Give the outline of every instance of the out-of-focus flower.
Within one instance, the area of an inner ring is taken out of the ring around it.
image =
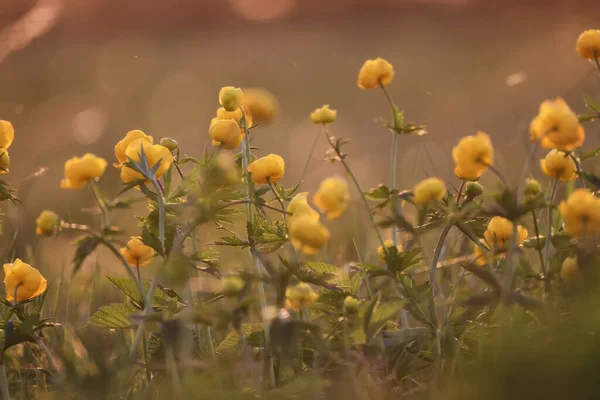
[[[318,212],[309,205],[307,200],[308,192],[302,192],[296,194],[290,201],[286,209],[286,213],[292,214],[287,217],[287,221],[288,233],[295,221],[299,220],[303,217],[311,218],[318,221],[320,216]]]
[[[115,146],[115,155],[118,161],[119,161],[119,165],[115,165],[118,167],[123,163],[127,161],[126,151],[128,147],[132,142],[142,139],[146,141],[150,144],[153,144],[153,137],[146,135],[143,131],[139,130],[132,130],[127,133],[125,138],[119,141]]]
[[[140,162],[141,149],[143,148],[147,163],[149,169],[153,169],[160,160],[160,165],[156,170],[155,175],[158,180],[169,168],[173,161],[173,155],[167,148],[161,145],[153,145],[144,139],[138,139],[127,146],[126,155],[129,159]],[[132,182],[138,180],[143,180],[144,176],[140,173],[129,167],[123,166],[121,169],[121,179],[125,182]]]
[[[221,278],[219,286],[216,292],[226,296],[236,296],[242,292],[246,285],[246,283],[244,279],[238,275],[233,275],[229,276],[225,276]]]
[[[266,184],[270,181],[272,183],[276,182],[283,178],[285,173],[285,162],[281,156],[274,154],[270,154],[256,160],[248,165],[248,170],[251,174],[251,179],[257,184]]]
[[[239,108],[242,103],[244,99],[244,95],[241,88],[237,88],[232,86],[227,86],[220,89],[219,95],[219,104],[224,107],[228,111],[233,111]]]
[[[286,307],[295,310],[299,310],[303,308],[309,307],[316,302],[318,296],[309,285],[301,281],[298,285],[288,287],[286,291]]]
[[[310,114],[311,120],[314,124],[326,124],[331,123],[335,121],[337,117],[337,110],[330,109],[329,105],[324,105],[320,108],[317,108]]]
[[[386,86],[391,83],[394,76],[394,72],[393,65],[384,59],[378,57],[373,60],[368,60],[364,63],[359,72],[357,84],[358,84],[359,88],[366,89],[374,88],[380,85]]]
[[[292,243],[296,249],[300,250],[305,254],[314,255],[321,249],[324,247],[328,240],[330,235],[326,227],[321,224],[321,222],[310,215],[306,214],[293,218],[293,223],[289,223],[288,226],[289,235]]]
[[[593,59],[595,55],[600,57],[600,30],[589,29],[583,32],[579,37],[577,41],[576,50],[579,55],[583,58],[588,59]]]
[[[385,261],[386,257],[386,251],[388,252],[394,249],[394,245],[392,240],[387,240],[385,241],[384,242],[384,246],[381,245],[377,247],[377,254],[380,259],[380,260]],[[396,251],[400,254],[403,250],[403,249],[402,245],[398,244],[396,247]]]
[[[251,127],[253,123],[253,116],[246,109],[244,115],[241,109],[237,109],[233,111],[228,111],[222,107],[217,109],[216,114],[216,119],[235,120],[240,127],[243,136],[245,134],[241,124],[242,115],[244,116],[245,122],[247,128]],[[213,123],[215,119],[211,120],[211,124]]]
[[[574,281],[582,278],[581,270],[579,269],[577,257],[567,257],[563,262],[561,266],[560,273],[561,278],[565,281],[568,282]]]
[[[64,168],[65,177],[60,184],[61,188],[66,189],[80,189],[90,180],[100,178],[104,173],[107,163],[103,158],[95,156],[94,154],[87,153],[82,157],[74,157],[66,161]]]
[[[8,150],[4,148],[0,148],[0,175],[8,174],[9,170],[10,164],[10,159],[9,155]]]
[[[60,219],[59,215],[52,211],[48,210],[43,210],[40,214],[36,220],[36,234],[40,235],[51,236],[55,231],[59,223]]]
[[[490,262],[493,258],[493,254],[490,252],[485,252],[479,245],[475,244],[474,247],[474,252],[475,262],[479,265],[483,266]],[[480,243],[487,246],[487,244],[484,239],[480,239]]]
[[[527,199],[532,199],[537,197],[542,190],[540,183],[535,179],[531,178],[527,178],[525,182],[524,189],[524,194]]]
[[[331,177],[322,181],[318,190],[313,196],[313,200],[315,204],[322,212],[327,211],[327,219],[335,219],[342,215],[348,206],[350,197],[348,185],[344,179],[337,177]]]
[[[244,109],[252,116],[254,123],[261,124],[268,124],[273,122],[278,117],[280,109],[279,103],[276,97],[269,91],[263,88],[244,88]]]
[[[453,149],[452,156],[456,166],[455,173],[459,178],[472,181],[476,180],[487,170],[488,166],[493,165],[494,157],[492,144],[488,135],[484,132],[479,131],[473,136],[463,137]]]
[[[555,149],[550,151],[545,158],[540,160],[540,166],[542,171],[546,176],[564,181],[571,181],[577,177],[576,170],[576,163],[565,153]]]
[[[174,139],[169,137],[165,137],[160,139],[160,144],[168,149],[172,152],[178,149],[179,145],[177,141]]]
[[[0,120],[0,149],[8,149],[11,145],[14,139],[14,128],[12,124],[8,121],[4,120]]]
[[[578,238],[587,235],[592,235],[600,230],[600,199],[596,198],[592,193],[584,189],[576,189],[571,194],[566,201],[562,201],[559,206],[559,210],[564,220],[564,229],[570,236]]]
[[[514,226],[511,221],[503,217],[495,216],[490,221],[484,234],[485,241],[489,247],[493,247],[497,250],[502,250],[506,249],[506,244],[510,242],[513,232]],[[527,229],[520,225],[517,228],[517,245],[520,245],[527,237],[528,233]]]
[[[352,296],[347,296],[344,300],[343,305],[343,309],[346,314],[354,314],[359,311],[358,310],[360,306],[361,302],[360,300]]]
[[[16,288],[16,293],[17,301],[21,302],[41,295],[47,289],[47,281],[38,270],[34,268],[30,265],[21,261],[20,259],[16,259],[13,263],[8,263],[3,266],[5,275],[4,282],[6,290],[6,300],[13,302]]]
[[[434,177],[423,180],[416,185],[413,190],[414,196],[414,200],[417,205],[428,205],[437,202],[441,201],[444,197],[446,192],[446,187],[444,182],[438,178]]]
[[[146,265],[151,261],[155,254],[155,250],[151,247],[144,244],[141,237],[137,236],[138,237],[131,237],[124,247],[119,250],[121,254],[130,265],[135,266],[142,266]]]
[[[540,141],[541,147],[549,149],[557,149],[563,151],[570,151],[581,146],[585,138],[585,132],[576,115],[569,107],[563,99],[559,98],[547,100],[541,103],[538,114],[532,121],[530,125],[530,135],[531,141]]]
[[[214,119],[209,129],[209,134],[212,140],[212,144],[215,146],[220,146],[225,149],[232,150],[236,148],[241,144],[243,137],[238,124],[234,119]]]

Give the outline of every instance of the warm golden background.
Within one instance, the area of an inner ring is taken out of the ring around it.
[[[516,180],[527,151],[527,127],[541,100],[561,94],[577,112],[584,112],[582,92],[598,97],[600,80],[592,67],[575,54],[575,41],[582,30],[599,27],[600,3],[596,0],[336,0],[0,0],[0,118],[12,121],[18,134],[11,150],[12,166],[7,179],[14,186],[42,165],[50,168],[25,200],[25,231],[33,230],[33,220],[43,207],[66,215],[93,204],[88,191],[70,192],[58,189],[64,160],[91,151],[113,162],[113,145],[130,129],[141,129],[157,138],[172,135],[189,154],[200,155],[207,140],[207,126],[217,107],[216,96],[221,85],[264,86],[277,95],[283,109],[277,124],[256,129],[254,143],[266,152],[280,153],[286,160],[288,172],[285,182],[289,187],[297,181],[318,128],[310,124],[308,112],[326,102],[339,111],[333,134],[351,137],[351,163],[365,189],[388,180],[389,133],[374,121],[376,117],[388,117],[388,107],[380,90],[362,91],[356,87],[356,74],[365,59],[381,56],[393,63],[397,74],[389,90],[411,121],[427,125],[430,134],[424,137],[402,137],[398,169],[400,186],[406,188],[425,176],[435,174],[455,184],[450,151],[458,138],[480,129],[489,132],[497,149],[497,165]],[[320,161],[327,145],[320,141],[304,187],[313,190],[323,177],[342,171]],[[117,171],[110,167],[100,186],[111,196],[119,191]],[[597,144],[598,127],[588,129],[587,149]],[[118,223],[134,229],[135,221],[129,216]],[[483,178],[484,184],[494,181],[492,173]],[[10,215],[6,224],[17,222]]]

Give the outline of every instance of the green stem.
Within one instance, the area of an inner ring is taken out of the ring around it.
[[[558,178],[553,181],[550,198],[550,203],[548,209],[548,223],[546,236],[546,240],[544,250],[544,265],[549,265],[550,246],[552,231],[552,227],[553,207],[557,188]]]
[[[281,208],[282,213],[282,217],[285,223],[286,219],[287,213],[285,209],[285,205],[283,201],[279,196],[279,195],[275,189],[269,178],[267,178],[267,182],[269,186],[271,191],[278,202]]]
[[[513,230],[511,236],[511,241],[510,246],[507,253],[505,274],[503,287],[501,295],[506,303],[512,297],[513,293],[514,264],[513,262],[514,256],[517,251],[517,247],[518,227],[517,221],[511,221],[513,224]]]
[[[159,240],[161,244],[162,253],[166,256],[165,237],[165,203],[163,191],[161,186],[156,177],[153,177],[152,182],[155,188],[156,192],[159,210]]]
[[[363,274],[363,278],[366,286],[369,297],[369,299],[373,298],[373,292],[370,283],[362,257],[359,251],[355,238],[353,236],[353,244],[359,260]]]
[[[545,266],[544,257],[542,251],[538,225],[535,210],[531,211],[534,227],[534,228],[537,240],[537,249],[539,256],[541,264],[543,275],[544,273],[544,279],[546,279],[547,275],[547,271]],[[550,238],[546,238],[547,241]]]
[[[245,118],[245,110],[242,108],[241,126],[245,133],[242,145],[242,175],[244,178],[244,184],[246,199],[254,199],[253,186],[248,173],[248,168],[251,158],[251,151],[250,146],[249,133]],[[269,376],[271,387],[275,387],[275,378],[272,358],[270,352],[270,338],[269,323],[267,318],[263,315],[263,326],[265,337],[265,349],[267,360]],[[261,310],[264,310],[267,306],[264,284],[262,280],[262,269],[259,260],[250,247],[253,263],[259,278],[258,287],[259,296],[261,303]],[[252,221],[252,208],[250,203],[245,204],[246,219],[247,223]]]
[[[459,206],[461,197],[464,189],[466,185],[466,180],[463,179],[461,182],[457,195],[456,201],[456,205]]]
[[[171,372],[171,378],[174,391],[175,398],[181,398],[182,390],[180,377],[177,362],[175,357],[175,353],[172,345],[168,345],[166,351],[166,361],[168,370]]]
[[[150,371],[148,354],[147,349],[147,342],[145,333],[144,333],[142,338],[143,354],[145,366],[145,372],[147,381],[147,385],[150,385],[151,379],[151,375]],[[140,270],[139,263],[136,263],[136,270],[138,278],[138,280],[143,287]]]
[[[106,203],[100,193],[96,183],[92,180],[87,180],[87,184],[96,202],[100,208],[102,216],[102,229],[106,228],[110,226],[109,213]]]
[[[600,51],[599,53],[596,49],[594,52],[594,62],[599,74],[600,74]]]
[[[586,188],[585,182],[581,173],[581,166],[579,161],[575,155],[571,152],[569,153],[569,157],[573,160],[575,164],[578,177],[580,184],[582,188]]]
[[[7,374],[4,360],[2,358],[0,366],[1,371],[0,372],[0,382],[2,386],[2,390],[3,398],[4,399],[10,400],[10,395],[9,391]]]
[[[320,137],[320,131],[316,136],[308,156],[307,160],[303,169],[300,181],[301,184],[305,177],[309,167],[312,157],[317,145],[319,137]]]

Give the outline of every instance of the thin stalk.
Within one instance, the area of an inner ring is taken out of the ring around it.
[[[175,396],[175,398],[181,398],[182,390],[181,385],[181,381],[178,368],[174,350],[172,346],[167,346],[166,357],[167,368],[171,373],[171,378]]]
[[[552,224],[553,208],[558,180],[557,177],[553,182],[551,191],[550,200],[550,204],[548,208],[548,222],[544,252],[544,259],[545,265],[549,265],[550,246],[552,231]]]
[[[242,175],[244,178],[244,184],[245,194],[248,199],[252,199],[254,196],[252,183],[250,181],[248,173],[248,167],[251,157],[249,134],[245,118],[245,110],[242,108],[241,126],[244,130],[245,134],[242,144]],[[273,364],[273,360],[268,352],[270,348],[270,340],[269,321],[263,314],[263,325],[265,337],[265,346],[269,376],[271,387],[275,387],[275,378]],[[250,248],[253,262],[257,274],[259,278],[258,285],[258,289],[262,310],[267,307],[267,302],[265,292],[264,283],[261,278],[262,276],[262,269],[259,260]],[[252,221],[252,208],[250,203],[245,204],[246,219],[247,223]]]
[[[87,180],[87,184],[96,202],[100,208],[102,216],[102,229],[106,228],[110,226],[109,213],[106,203],[102,197],[100,193],[96,183],[92,180]]]
[[[594,52],[594,62],[599,74],[600,74],[600,51],[599,53],[596,49]]]
[[[537,249],[539,256],[541,264],[543,275],[544,273],[544,279],[546,279],[547,273],[547,271],[545,265],[544,257],[542,251],[540,238],[538,225],[535,210],[531,211],[534,227],[534,228],[537,240]],[[550,238],[546,238],[547,241]]]
[[[319,137],[320,137],[320,133],[319,131],[315,138],[310,151],[306,162],[302,172],[300,182],[301,182],[301,184],[305,177],[309,167],[312,157],[317,145]]]
[[[11,400],[10,396],[8,384],[8,380],[4,360],[1,360],[0,369],[1,369],[0,374],[0,378],[2,387],[2,391],[3,399]]]
[[[506,266],[503,288],[502,289],[502,296],[505,301],[509,300],[512,295],[513,291],[512,287],[514,275],[514,264],[513,262],[514,256],[517,251],[518,224],[513,220],[513,229],[511,237],[511,243],[507,253]]]
[[[275,189],[275,188],[268,177],[267,182],[271,191],[278,202],[281,208],[282,212],[282,217],[285,223],[286,219],[287,213],[285,210],[285,205],[283,201],[279,196],[279,195]]]
[[[582,188],[586,188],[585,182],[581,173],[581,168],[580,163],[577,157],[571,152],[569,153],[569,157],[573,160],[575,164],[578,177],[578,179]]]
[[[363,259],[359,251],[355,238],[353,236],[353,244],[359,260],[363,274],[363,279],[365,283],[369,297],[369,299],[373,298],[373,292],[367,274]]]
[[[536,141],[533,145],[530,152],[529,157],[525,160],[525,164],[522,170],[521,175],[517,184],[517,204],[521,204],[522,197],[524,194],[522,189],[521,191],[521,186],[525,180],[530,169],[530,166],[533,161],[536,152],[540,145],[540,141]]]
[[[166,254],[165,241],[165,203],[163,191],[162,187],[156,177],[153,177],[152,182],[154,186],[156,191],[159,210],[159,240],[161,244],[161,247],[163,254]]]
[[[148,354],[147,349],[147,342],[145,333],[144,333],[142,338],[143,354],[145,366],[145,372],[147,381],[146,386],[150,385],[151,379],[151,375],[150,371]],[[143,285],[140,270],[139,263],[136,263],[136,269],[139,282]]]
[[[494,165],[488,164],[487,165],[488,169],[494,173],[501,181],[503,185],[506,189],[510,189],[509,188],[508,182],[504,176]]]
[[[457,195],[456,200],[456,205],[459,206],[461,197],[463,192],[466,185],[466,180],[463,179],[461,182]]]

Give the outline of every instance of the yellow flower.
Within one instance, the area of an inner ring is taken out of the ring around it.
[[[66,189],[80,189],[86,184],[88,180],[100,178],[103,175],[107,164],[106,160],[91,153],[87,153],[82,157],[74,157],[66,161],[64,168],[65,177],[60,184],[61,188]]]
[[[319,297],[317,293],[315,293],[309,285],[303,282],[301,282],[297,285],[286,288],[286,307],[291,309],[298,310],[302,308],[309,307],[316,302],[317,298]]]
[[[582,58],[589,59],[593,59],[595,55],[600,58],[600,30],[594,30],[592,29],[584,31],[578,38],[576,48],[577,52]]]
[[[216,119],[235,120],[240,127],[241,131],[243,136],[245,131],[241,128],[242,110],[239,108],[233,111],[227,111],[225,108],[221,107],[216,110]],[[245,113],[244,115],[247,129],[251,127],[253,122],[253,118],[249,111],[245,109]],[[211,122],[211,126],[215,120],[214,118]]]
[[[570,181],[576,178],[576,163],[565,153],[555,149],[550,151],[544,159],[540,160],[540,166],[542,171],[546,176],[564,181]]]
[[[36,220],[36,234],[41,235],[45,235],[49,236],[53,234],[56,228],[59,223],[60,219],[59,215],[52,211],[46,210],[44,209]]]
[[[577,257],[568,257],[563,261],[560,272],[560,275],[563,280],[567,282],[573,281],[581,278],[582,276],[581,272],[578,265],[578,261]]]
[[[167,148],[161,145],[153,145],[144,139],[138,139],[130,144],[127,148],[126,155],[129,159],[140,162],[140,156],[142,147],[143,147],[146,159],[149,169],[152,169],[160,161],[162,162],[154,174],[158,180],[169,168],[173,161],[173,155]],[[144,179],[142,174],[129,167],[123,166],[121,170],[121,179],[125,182],[131,182]]]
[[[359,88],[366,89],[374,88],[380,85],[386,86],[386,85],[390,84],[394,76],[394,72],[393,65],[381,58],[377,58],[374,60],[368,60],[364,63],[359,72],[357,85],[358,84]]]
[[[241,293],[245,287],[246,283],[244,279],[238,275],[233,275],[227,276],[221,278],[219,286],[217,292],[225,296],[235,296]]]
[[[242,104],[244,97],[243,93],[241,88],[237,88],[232,86],[227,86],[220,89],[219,95],[219,104],[223,106],[227,111],[233,111],[239,108],[240,104]]]
[[[285,173],[285,164],[283,159],[281,156],[274,154],[270,154],[258,159],[248,165],[248,170],[251,174],[251,179],[257,184],[267,184],[268,180],[272,183],[276,182],[283,178]]]
[[[329,232],[326,227],[321,224],[319,220],[308,214],[305,214],[298,217],[294,218],[292,223],[288,225],[289,235],[292,243],[296,249],[300,250],[305,254],[316,254],[319,250],[325,246],[329,238]]]
[[[10,164],[10,159],[8,151],[4,148],[0,148],[0,175],[8,174],[9,170]]]
[[[119,141],[115,146],[115,155],[120,164],[121,164],[127,161],[126,151],[128,147],[132,142],[142,139],[146,141],[150,144],[153,144],[153,137],[146,135],[143,131],[139,130],[132,130],[127,133],[125,138]],[[114,165],[118,167],[121,165]]]
[[[387,248],[389,252],[394,247],[393,242],[392,240],[387,240],[385,241],[384,242],[384,246],[380,245],[377,249],[377,254],[380,259],[380,260],[385,261],[386,251]],[[402,245],[398,244],[396,247],[398,253],[402,253],[403,249]],[[385,245],[385,250],[384,248]]]
[[[11,145],[14,139],[14,129],[12,125],[9,121],[0,120],[0,148],[4,149],[8,149]]]
[[[290,201],[285,211],[292,214],[288,216],[287,221],[288,231],[293,223],[301,217],[306,217],[318,220],[320,216],[318,212],[316,211],[309,205],[307,200],[308,192],[302,192],[296,194]]]
[[[570,151],[581,146],[585,138],[585,132],[578,120],[577,115],[573,112],[562,98],[557,98],[554,100],[547,100],[541,103],[538,114],[532,121],[530,125],[530,135],[531,141],[540,141],[541,147],[549,149],[557,149],[563,151]]]
[[[313,200],[315,204],[322,212],[327,211],[327,219],[335,219],[342,215],[348,206],[349,200],[349,189],[345,180],[338,177],[332,177],[322,181],[318,190],[313,196]]]
[[[463,137],[453,149],[452,154],[453,159],[456,165],[455,169],[455,173],[459,178],[473,181],[476,180],[487,170],[488,166],[493,165],[494,157],[492,144],[488,135],[484,132],[479,131],[473,136]]]
[[[489,247],[491,247],[497,250],[505,250],[507,243],[510,244],[510,240],[512,236],[514,226],[511,221],[503,217],[495,216],[490,221],[484,234],[485,241]],[[527,229],[520,225],[517,228],[517,245],[520,245],[527,237],[528,233]]]
[[[41,295],[47,289],[47,281],[38,270],[23,262],[19,258],[12,263],[3,264],[5,277],[4,282],[6,289],[6,300],[13,302],[16,288],[17,301],[21,302]]]
[[[330,109],[329,105],[324,105],[320,108],[317,108],[310,114],[311,120],[314,124],[326,124],[331,123],[335,121],[337,117],[337,110]]]
[[[243,139],[238,123],[233,119],[214,119],[209,129],[209,136],[210,134],[213,146],[220,146],[225,149],[232,150],[238,147],[241,143]]]
[[[575,189],[566,201],[562,201],[559,206],[559,210],[564,220],[564,229],[570,236],[578,238],[586,235],[590,235],[600,231],[600,199],[596,198],[592,193],[584,189]]]
[[[475,244],[474,247],[474,251],[475,261],[478,265],[482,266],[488,264],[493,258],[493,256],[491,252],[485,252],[480,246]],[[482,239],[481,238],[480,243],[484,245],[487,245],[486,241]]]
[[[252,117],[257,124],[268,124],[274,121],[279,114],[280,107],[277,98],[269,91],[263,88],[246,88],[244,91],[244,108]]]
[[[357,312],[360,306],[361,302],[360,300],[354,297],[349,295],[344,300],[343,304],[343,308],[346,314],[353,314]]]
[[[155,254],[155,250],[151,247],[146,245],[142,242],[142,238],[138,236],[139,237],[133,237],[127,242],[126,246],[120,249],[121,254],[130,265],[135,266],[143,266],[147,264],[151,261]]]
[[[417,205],[425,205],[440,201],[444,198],[446,191],[446,187],[444,182],[438,178],[434,177],[423,180],[416,185],[413,190],[414,194],[414,200]]]

